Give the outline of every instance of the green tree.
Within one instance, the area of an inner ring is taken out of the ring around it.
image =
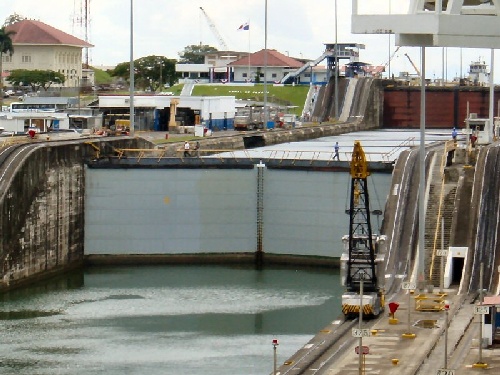
[[[208,45],[189,45],[184,48],[185,51],[179,52],[180,59],[179,63],[203,64],[205,55],[209,53],[215,52],[219,51],[216,48]]]
[[[180,75],[175,70],[176,59],[169,59],[163,56],[153,56],[155,55],[141,58],[134,61],[134,66],[135,74],[134,78],[136,87],[140,89],[147,89],[154,92],[160,88],[160,92],[164,84],[174,85]],[[124,62],[117,65],[110,73],[114,77],[120,77],[127,81],[129,80],[130,76],[129,70],[130,66],[130,62]]]
[[[16,69],[12,70],[8,79],[14,86],[31,86],[33,91],[37,91],[42,87],[45,91],[53,84],[63,84],[65,81],[65,76],[61,73],[50,70],[36,70]]]
[[[0,30],[0,111],[4,103],[3,102],[4,93],[3,88],[3,54],[9,54],[11,57],[14,52],[13,44],[11,37],[16,33],[13,31],[8,31],[5,27],[1,27]]]
[[[6,18],[6,19],[3,26],[8,26],[23,20],[26,20],[26,18],[16,13],[14,13]]]

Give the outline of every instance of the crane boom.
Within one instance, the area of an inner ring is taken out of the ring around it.
[[[421,75],[420,71],[414,63],[407,53],[405,53],[405,55],[415,70],[419,77],[421,77]]]
[[[386,68],[393,59],[394,58],[401,47],[399,46],[397,46],[397,47],[391,55],[388,61],[383,64],[384,68],[385,66]]]
[[[219,44],[222,49],[222,50],[227,51],[228,49],[227,45],[218,31],[214,23],[203,8],[201,6],[200,9],[205,17],[210,28],[212,32],[218,41]]]

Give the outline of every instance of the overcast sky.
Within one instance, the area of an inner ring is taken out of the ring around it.
[[[222,49],[200,8],[204,9],[230,50],[254,52],[264,48],[265,0],[134,0],[134,59],[155,54],[178,59],[178,54],[188,45],[203,43]],[[351,12],[352,2],[348,0],[337,0],[339,14],[335,17],[335,0],[268,0],[268,46],[292,57],[317,58],[324,51],[324,43],[335,42],[335,20],[338,19],[338,43],[364,43],[367,49],[361,51],[360,60],[376,65],[383,65],[389,60],[390,52],[395,50],[393,35],[390,45],[388,35],[351,35]],[[130,0],[88,0],[90,7],[90,26],[88,30],[89,40],[95,47],[90,50],[90,63],[95,66],[112,65],[130,60]],[[85,39],[84,30],[79,22],[83,0],[2,0],[0,19],[2,23],[10,14],[17,13],[25,17],[39,20],[68,33]],[[490,51],[482,49],[468,49],[448,48],[446,74],[449,79],[467,72],[469,63],[479,60],[490,63]],[[361,13],[388,13],[390,4],[392,14],[407,11],[409,0],[359,0]],[[400,71],[415,72],[404,54],[407,53],[420,68],[420,48],[400,48],[391,63],[391,71],[397,75]],[[443,69],[442,48],[427,48],[426,73],[427,78],[441,78]],[[245,22],[249,23],[250,31],[237,31],[238,27]],[[496,59],[496,70],[500,69],[500,59]],[[496,73],[495,81],[499,81],[500,74]]]

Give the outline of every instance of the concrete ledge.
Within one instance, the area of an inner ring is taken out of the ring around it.
[[[244,253],[209,253],[187,254],[137,254],[115,255],[110,254],[100,255],[94,254],[85,256],[84,264],[89,266],[100,265],[120,266],[125,265],[199,265],[216,264],[225,265],[230,264],[247,265],[256,263],[257,253],[249,252]],[[270,266],[318,267],[338,268],[340,264],[339,258],[316,257],[295,255],[285,255],[267,254],[263,253],[263,266]]]

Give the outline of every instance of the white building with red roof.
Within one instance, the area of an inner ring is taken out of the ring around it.
[[[40,70],[50,70],[61,73],[66,77],[64,87],[70,87],[85,86],[90,79],[87,75],[82,73],[82,49],[93,47],[93,45],[46,24],[40,21],[32,20],[23,20],[10,25],[6,26],[6,30],[16,32],[11,37],[14,49],[13,55],[3,54],[3,65],[4,75],[8,77],[8,72],[15,69]]]
[[[297,69],[303,66],[304,62],[283,54],[273,49],[267,49],[267,55],[265,50],[263,49],[227,64],[232,70],[233,74],[232,77],[235,82],[243,82],[247,81],[260,82],[280,82],[283,77],[289,72]]]
[[[303,66],[309,60],[292,58],[273,49],[267,49],[267,69],[264,57],[265,54],[264,49],[254,53],[230,51],[219,51],[206,54],[204,64],[176,64],[176,71],[181,74],[181,82],[186,83],[194,82],[197,83],[225,83],[234,82],[238,83],[253,82],[264,82],[265,78],[269,82],[275,83],[280,81],[288,72],[295,71]],[[310,82],[311,73],[317,80],[320,75],[319,81],[325,80],[326,74],[326,68],[318,68],[313,71],[309,70],[300,75],[299,79],[303,82]],[[264,71],[266,71],[266,76],[264,77]]]

